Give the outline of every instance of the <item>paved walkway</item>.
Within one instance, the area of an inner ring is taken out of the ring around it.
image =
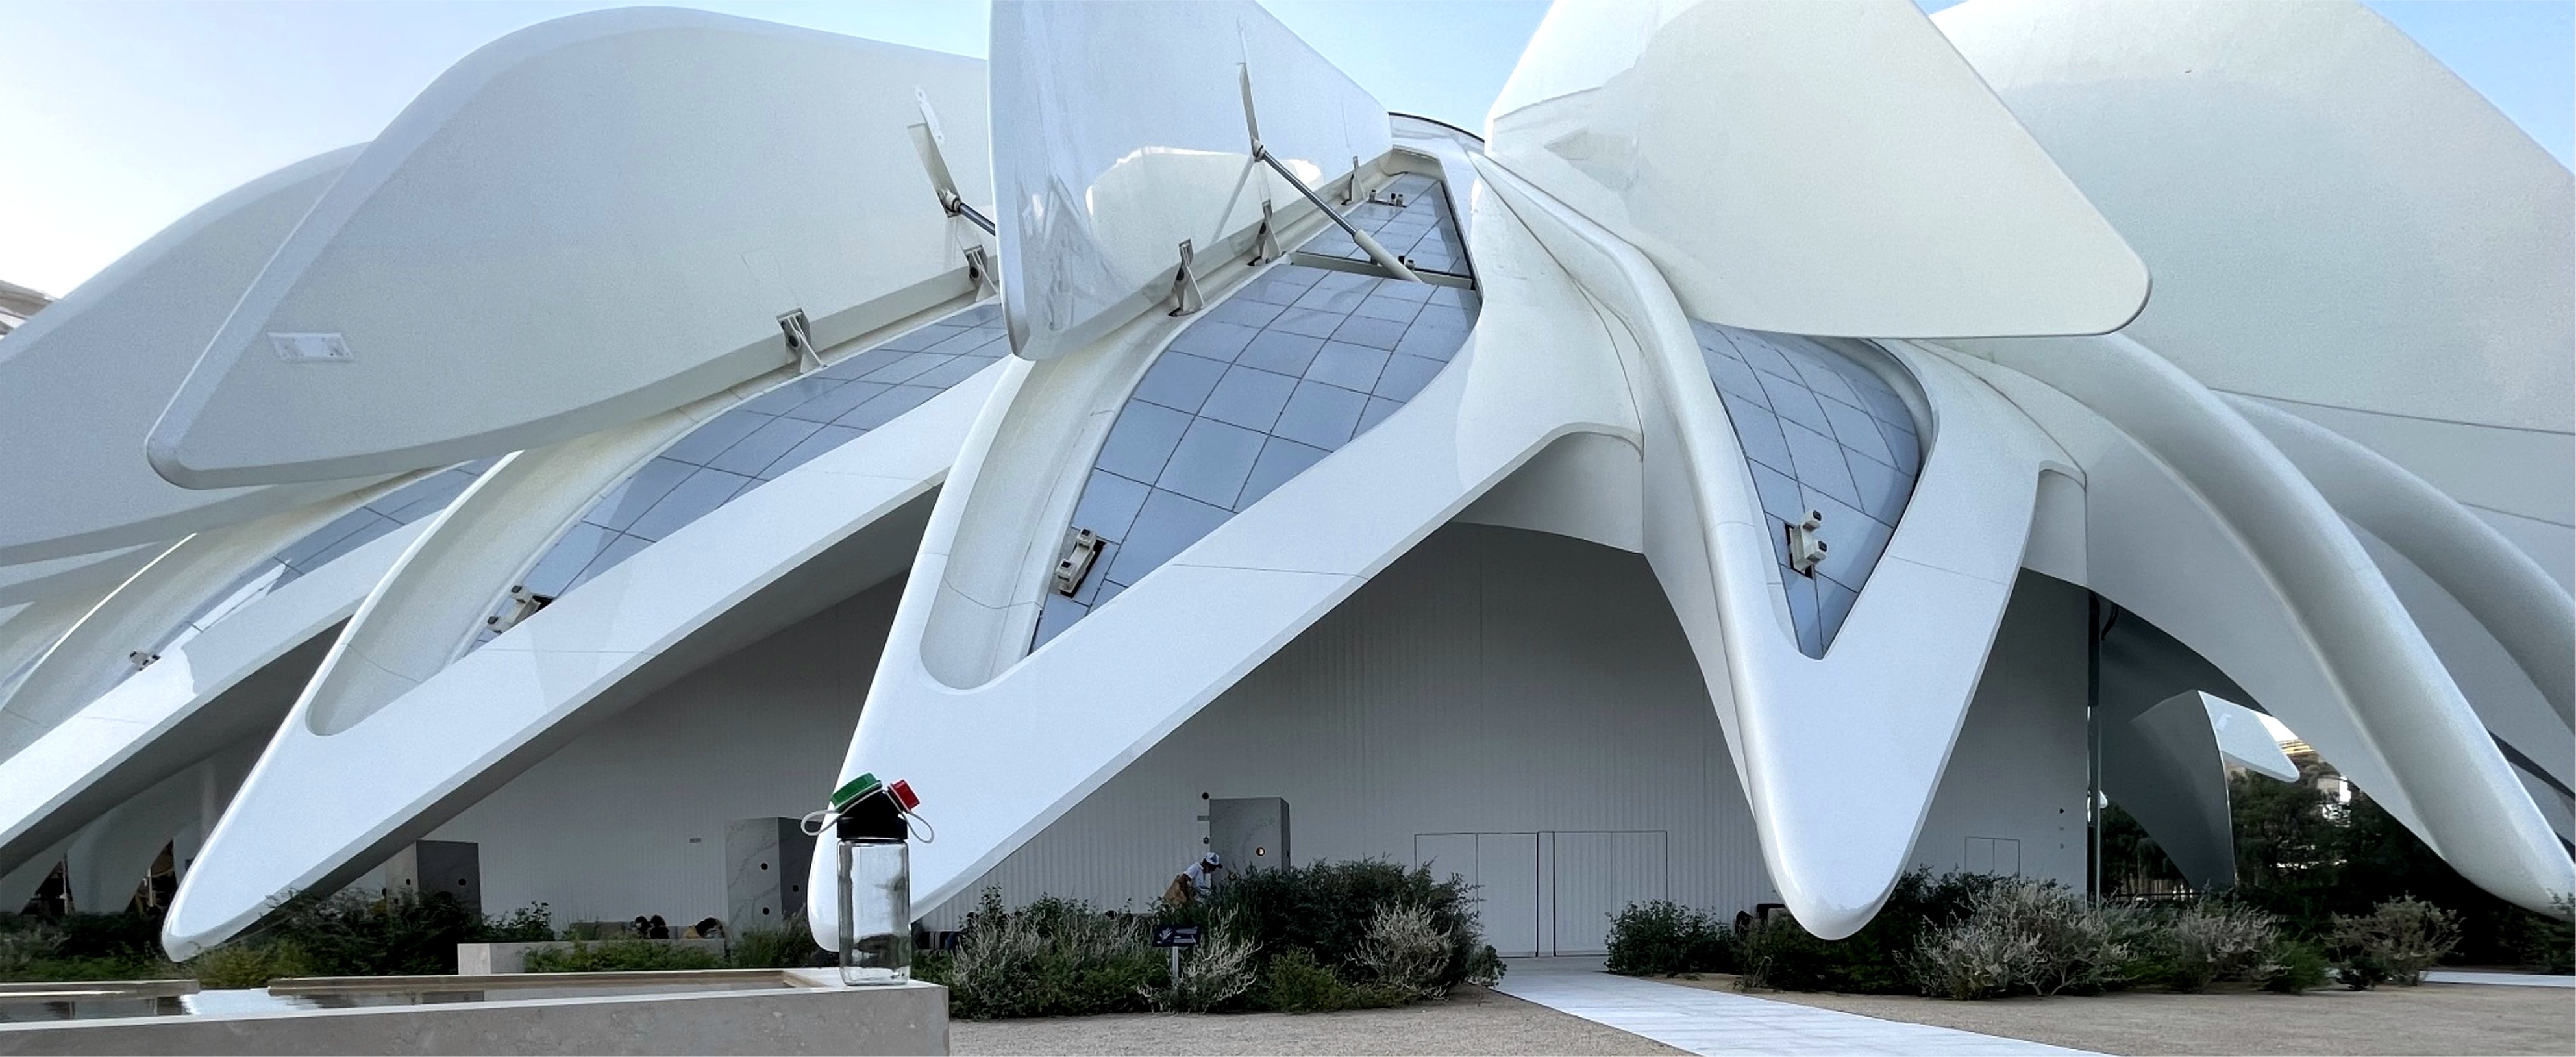
[[[2576,988],[2576,976],[2465,970],[2432,970],[2425,973],[2424,982],[2431,983]]]
[[[1513,959],[1496,991],[1701,1055],[1893,1054],[1908,1055],[2066,1055],[2090,1052],[1927,1025],[1891,1021],[1765,999],[1606,974],[1597,958]]]

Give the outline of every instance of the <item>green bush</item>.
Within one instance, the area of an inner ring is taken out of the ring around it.
[[[2402,897],[2378,904],[2369,915],[2334,917],[2333,944],[2347,958],[2381,970],[2389,982],[2411,987],[2421,983],[2424,972],[2457,947],[2461,935],[2459,914],[2411,897]]]
[[[2283,940],[2269,953],[2256,975],[2263,988],[2274,993],[2295,994],[2323,986],[2328,980],[2329,963],[2324,954],[2311,944],[2298,940]]]
[[[1264,1006],[1277,1011],[1296,1014],[1385,1007],[1403,1004],[1412,997],[1389,985],[1378,983],[1354,985],[1317,959],[1314,954],[1302,948],[1293,948],[1270,960],[1261,990]]]
[[[736,968],[796,968],[812,966],[826,951],[815,943],[806,917],[801,909],[788,917],[777,929],[748,929],[730,941],[730,964]]]
[[[210,950],[190,961],[186,967],[203,987],[211,989],[242,989],[263,987],[274,980],[313,976],[309,961],[301,948],[287,940],[260,944],[227,944]]]
[[[2559,895],[2553,899],[2554,915],[2532,914],[2517,922],[2511,939],[2514,951],[2524,964],[2535,966],[2554,974],[2576,973],[2576,919],[2576,895]]]
[[[1668,901],[1631,903],[1611,919],[1605,968],[1612,973],[1637,976],[1667,976],[1688,972],[1735,972],[1741,965],[1739,941],[1730,924],[1715,915]]]
[[[186,973],[163,957],[157,942],[157,919],[134,913],[78,914],[53,917],[0,915],[0,981],[50,982],[184,977]]]
[[[704,970],[726,968],[726,960],[715,952],[657,940],[629,939],[594,942],[575,940],[568,947],[530,950],[525,957],[525,971],[531,973]]]

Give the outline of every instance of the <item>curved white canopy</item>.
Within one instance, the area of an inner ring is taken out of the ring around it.
[[[2216,390],[2436,421],[2565,433],[2576,430],[2576,179],[2483,98],[2381,17],[2354,3],[1978,0],[1942,12],[1935,21],[1986,82],[2155,270],[2156,298],[2125,332]]]
[[[189,491],[160,478],[145,459],[142,440],[226,316],[296,223],[358,154],[356,145],[299,162],[238,187],[186,215],[0,340],[0,450],[10,454],[0,461],[0,565],[59,558],[175,539],[196,530],[248,519],[353,487],[354,481],[321,488]]]
[[[442,75],[389,126],[279,250],[150,435],[153,467],[194,488],[404,471],[554,442],[685,403],[794,360],[777,317],[801,308],[818,349],[968,291],[958,222],[945,215],[909,136],[928,100],[946,115],[947,157],[962,187],[986,185],[982,63],[972,59],[700,12],[633,8],[578,15],[538,25],[487,45]]]
[[[1045,359],[1072,350],[1169,296],[1181,240],[1191,240],[1202,273],[1249,243],[1267,198],[1282,221],[1312,211],[1297,191],[1253,157],[1247,106],[1256,112],[1263,146],[1314,188],[1381,157],[1391,146],[1387,113],[1380,103],[1254,2],[1138,2],[1079,4],[1005,1],[993,5],[992,34],[994,141],[1003,281],[1013,350],[1027,359]]]
[[[1492,110],[1489,155],[1649,255],[1692,318],[1770,332],[1875,337],[2084,334],[2114,331],[2134,317],[2149,291],[2146,268],[1914,7],[1899,0],[1828,4],[1668,0],[1626,5],[1560,4],[1551,9]]]

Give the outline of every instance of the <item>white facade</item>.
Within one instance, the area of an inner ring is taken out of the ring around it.
[[[83,909],[113,902],[165,843],[184,870],[164,941],[183,957],[249,928],[283,893],[338,889],[424,837],[478,843],[489,909],[543,900],[564,920],[724,915],[728,822],[800,814],[859,771],[911,780],[938,835],[915,849],[915,910],[941,928],[983,889],[1141,903],[1206,837],[1202,795],[1289,800],[1298,862],[1375,856],[1467,875],[1504,953],[1597,952],[1608,914],[1639,898],[1729,910],[1779,902],[1827,937],[1859,929],[1905,869],[2012,872],[2084,885],[2096,791],[2130,807],[2197,881],[2231,880],[2224,768],[2280,769],[2250,708],[2285,722],[2474,882],[2527,906],[2576,889],[2572,351],[2565,172],[2364,9],[2112,4],[2097,22],[2014,0],[1978,0],[1930,21],[1896,0],[1816,12],[1708,2],[1552,11],[1480,138],[1385,111],[1254,4],[995,5],[992,64],[693,12],[596,12],[505,37],[449,71],[375,141],[270,176],[206,207],[0,342],[0,375],[45,442],[1,474],[0,898],[19,899],[60,862]],[[99,389],[98,355],[142,357],[93,433],[56,410]],[[2158,145],[2191,144],[2193,171],[2266,173],[2177,184]],[[2233,48],[2226,41],[2313,38],[2328,49]],[[2157,73],[2213,54],[2222,78]],[[2351,146],[2403,126],[2407,149]]]

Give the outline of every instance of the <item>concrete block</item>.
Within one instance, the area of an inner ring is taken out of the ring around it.
[[[389,893],[409,892],[425,896],[433,892],[446,892],[476,914],[483,912],[480,882],[479,846],[470,842],[424,840],[417,842],[397,853],[385,866],[386,887]]]
[[[1209,801],[1209,849],[1220,854],[1229,873],[1290,865],[1290,817],[1288,801],[1275,797],[1221,798]]]
[[[778,929],[806,903],[805,885],[815,840],[803,833],[798,818],[756,818],[730,821],[726,826],[725,849],[727,868],[727,929],[734,937],[752,929]]]

